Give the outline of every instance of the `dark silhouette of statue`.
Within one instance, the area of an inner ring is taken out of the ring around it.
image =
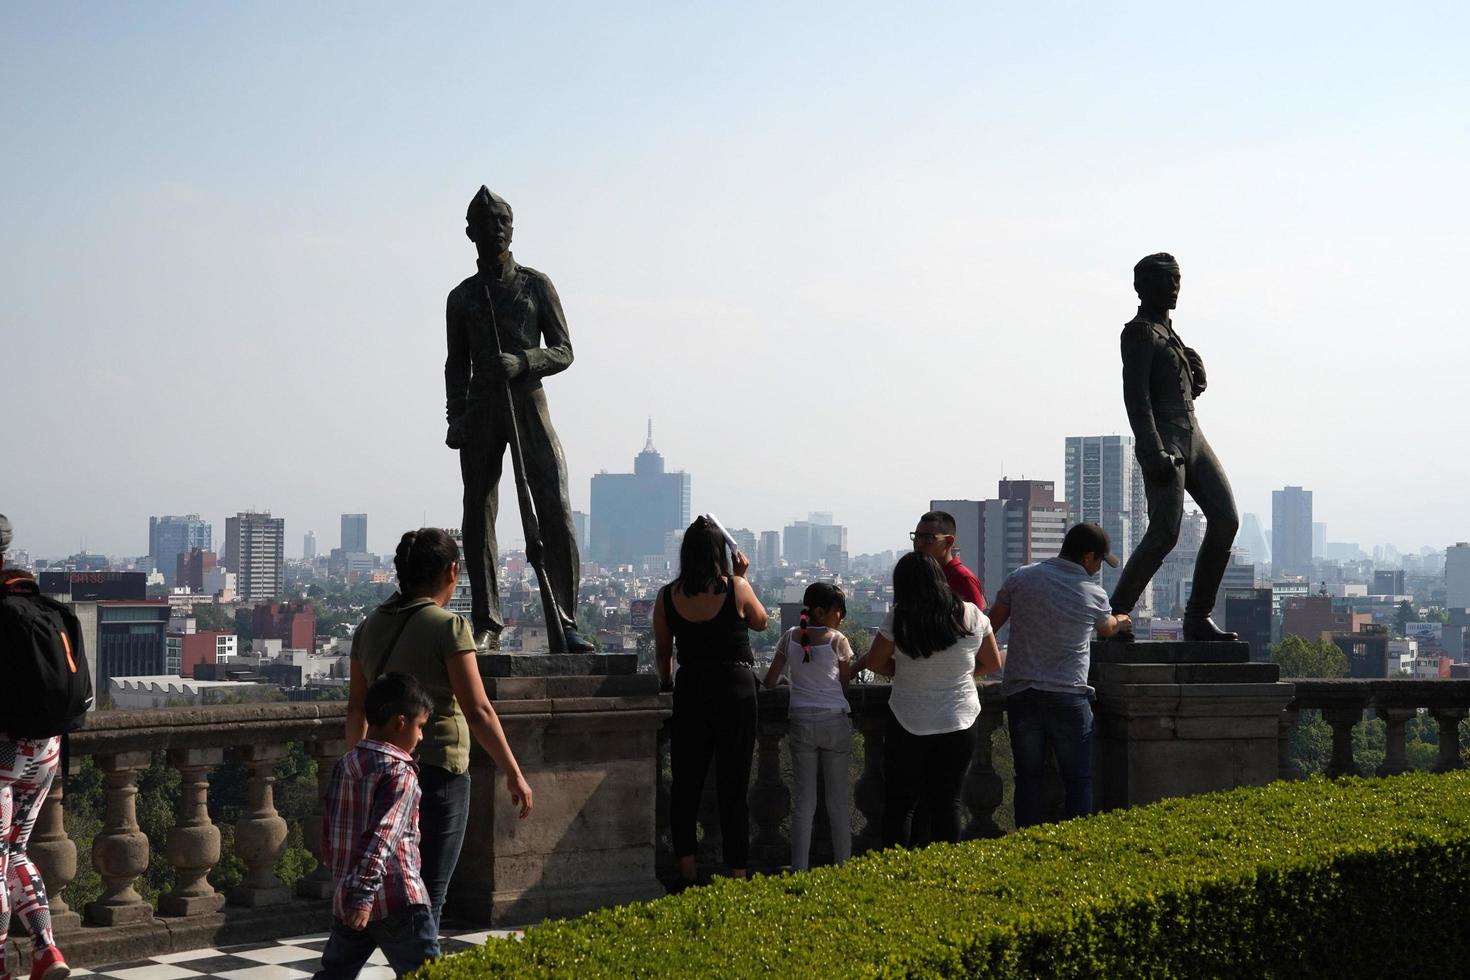
[[[1232,491],[1223,469],[1200,429],[1192,404],[1207,388],[1202,358],[1182,342],[1172,325],[1170,312],[1175,308],[1181,282],[1177,260],[1165,252],[1144,257],[1134,268],[1134,284],[1141,303],[1136,317],[1125,325],[1121,338],[1124,400],[1145,482],[1149,522],[1147,531],[1129,557],[1110,600],[1115,613],[1129,613],[1179,538],[1186,492],[1197,503],[1208,524],[1198,555],[1183,625],[1185,640],[1235,640],[1236,634],[1219,630],[1210,618],[1239,522]]]
[[[593,647],[577,630],[574,619],[579,580],[579,557],[572,524],[564,456],[549,414],[541,379],[567,369],[574,357],[560,300],[548,276],[516,263],[510,252],[514,217],[509,204],[483,186],[471,201],[466,216],[466,233],[478,251],[478,272],[452,289],[447,302],[446,408],[448,423],[447,446],[459,451],[464,488],[462,533],[466,567],[472,590],[472,627],[480,650],[498,649],[498,636],[503,627],[497,569],[495,521],[498,509],[498,489],[507,448],[520,449],[524,473],[517,474],[529,554],[539,549],[544,607],[559,619],[569,652],[584,652]],[[526,514],[528,502],[534,501],[534,517]]]

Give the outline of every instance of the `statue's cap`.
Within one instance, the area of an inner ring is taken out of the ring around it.
[[[467,209],[467,217],[479,210],[491,210],[498,206],[510,209],[510,205],[505,200],[489,190],[487,186],[482,185],[472,199]]]
[[[1179,272],[1178,261],[1169,253],[1161,252],[1146,256],[1137,263],[1134,268],[1135,279],[1142,276],[1152,275],[1161,272]]]

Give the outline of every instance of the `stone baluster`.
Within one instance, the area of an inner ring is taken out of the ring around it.
[[[1333,777],[1358,774],[1353,756],[1352,731],[1355,725],[1362,720],[1363,710],[1360,705],[1355,704],[1348,706],[1326,707],[1322,709],[1322,715],[1332,729],[1332,755],[1327,768],[1327,775]]]
[[[1468,707],[1463,706],[1435,707],[1431,709],[1439,728],[1439,752],[1434,767],[1435,771],[1445,772],[1460,769],[1464,767],[1460,749],[1459,724],[1467,715]]]
[[[977,742],[973,759],[963,787],[963,798],[971,816],[964,833],[966,838],[1001,836],[1002,831],[994,818],[996,808],[1000,806],[1004,798],[1004,785],[993,764],[993,736],[1004,720],[1004,711],[996,707],[986,707],[981,713],[977,722]]]
[[[249,773],[247,810],[237,822],[235,831],[236,849],[247,869],[242,883],[230,892],[231,904],[255,907],[281,904],[290,901],[290,891],[276,874],[275,867],[284,850],[288,834],[287,824],[275,809],[273,800],[274,768],[286,756],[286,745],[278,743],[245,745],[240,748],[241,758]]]
[[[332,897],[335,889],[332,876],[326,865],[323,837],[323,820],[322,801],[335,765],[346,750],[346,739],[317,739],[307,743],[307,749],[317,766],[317,793],[312,812],[303,826],[303,835],[306,845],[317,862],[317,867],[297,884],[297,895],[307,898],[324,899]]]
[[[180,772],[180,795],[175,825],[168,831],[164,852],[177,877],[173,890],[159,898],[159,912],[171,916],[194,916],[218,912],[226,899],[208,882],[208,874],[219,861],[221,854],[221,835],[208,814],[209,771],[223,762],[223,748],[181,748],[168,751],[169,764]]]
[[[1383,707],[1377,709],[1377,714],[1386,724],[1385,758],[1375,771],[1377,776],[1392,776],[1409,770],[1406,751],[1406,722],[1415,716],[1417,712],[1415,708],[1395,707]]]
[[[39,815],[28,848],[28,852],[46,885],[53,931],[57,933],[68,932],[80,926],[80,915],[70,908],[63,897],[63,891],[75,878],[77,871],[77,848],[64,826],[64,774],[58,769]],[[69,768],[74,772],[76,767],[73,763]]]
[[[854,854],[879,848],[882,842],[882,819],[885,797],[883,765],[884,745],[888,711],[883,704],[866,704],[854,714],[855,726],[862,737],[864,752],[863,769],[854,789],[854,803],[863,816],[864,822],[860,832],[854,827]]]
[[[782,823],[790,814],[792,797],[781,773],[781,745],[787,730],[785,717],[760,720],[757,731],[756,770],[749,798],[750,812],[754,828],[752,843],[752,863],[758,861],[767,868],[779,866],[789,861],[789,840],[782,832]]]
[[[93,842],[92,862],[103,882],[102,895],[86,907],[86,920],[97,925],[113,926],[145,922],[153,919],[153,910],[134,887],[135,880],[147,870],[150,854],[148,837],[141,830],[136,818],[137,777],[150,764],[150,753],[141,751],[96,755],[95,762],[104,774],[106,802],[102,828]]]
[[[1292,738],[1299,723],[1300,710],[1293,706],[1283,710],[1278,720],[1278,778],[1284,780],[1299,780],[1303,777],[1292,756]]]

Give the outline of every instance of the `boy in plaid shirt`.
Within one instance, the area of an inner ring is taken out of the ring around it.
[[[316,980],[352,980],[379,946],[399,977],[440,955],[439,941],[420,871],[418,811],[421,793],[412,753],[418,746],[432,705],[428,694],[412,676],[390,672],[371,684],[364,701],[368,735],[336,763],[324,799],[323,850],[335,883],[333,925]]]

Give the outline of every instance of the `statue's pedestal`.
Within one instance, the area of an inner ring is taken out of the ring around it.
[[[533,794],[534,811],[526,820],[519,819],[507,793],[504,777],[477,745],[471,756],[472,793],[469,830],[448,898],[446,915],[460,921],[497,926],[526,925],[546,918],[578,915],[598,907],[651,898],[664,893],[655,876],[656,733],[670,713],[670,697],[659,693],[657,675],[636,673],[635,655],[491,655],[479,658],[482,678]]]
[[[1098,774],[1094,789],[1100,809],[1142,805],[1165,798],[1270,782],[1278,775],[1278,728],[1283,711],[1294,695],[1294,685],[1280,681],[1276,664],[1251,663],[1247,642],[1137,642],[1095,641],[1092,646],[1092,683],[1097,692],[1095,745]]]

